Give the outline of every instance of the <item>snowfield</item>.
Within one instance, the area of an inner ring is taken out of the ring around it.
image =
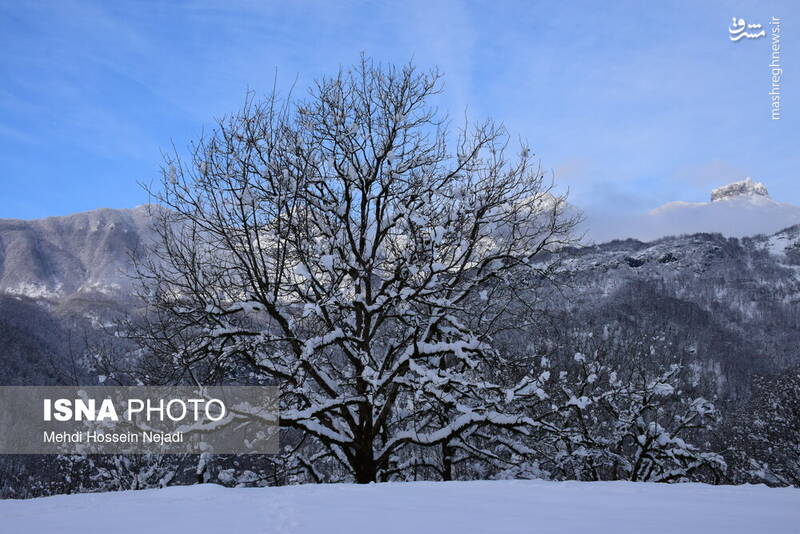
[[[249,488],[229,489],[211,484],[142,491],[58,496],[20,501],[0,500],[0,531],[4,534],[87,534],[228,533],[235,534],[264,533],[288,534],[429,533],[512,533],[661,534],[722,533],[775,534],[800,532],[800,490],[791,488],[769,488],[762,486],[712,486],[700,484],[662,484],[609,482],[479,481],[439,483],[431,482],[359,485],[311,485],[274,488]]]

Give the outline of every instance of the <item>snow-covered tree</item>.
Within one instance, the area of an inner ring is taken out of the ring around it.
[[[705,439],[717,423],[717,411],[713,404],[701,397],[694,397],[684,390],[681,365],[674,364],[665,369],[654,367],[645,357],[626,359],[615,364],[608,363],[600,351],[587,354],[575,353],[573,365],[558,372],[546,386],[557,412],[548,427],[556,440],[547,465],[554,477],[583,480],[620,480],[665,482],[695,480],[705,476],[709,480],[717,480],[727,467],[722,456],[711,451]]]
[[[773,376],[757,375],[753,380],[753,394],[746,406],[732,414],[727,422],[727,430],[724,434],[733,466],[732,479],[736,482],[767,483],[773,485],[789,485],[800,487],[800,368],[793,367]]]
[[[514,453],[513,440],[489,440],[480,437],[491,428],[514,435],[538,423],[519,405],[540,400],[538,376],[512,381],[496,371],[501,364],[490,333],[513,299],[548,275],[551,263],[538,258],[568,242],[575,220],[565,215],[565,198],[553,194],[526,145],[512,150],[505,128],[489,121],[454,132],[429,104],[440,88],[438,73],[419,73],[413,66],[381,67],[364,58],[357,65],[316,83],[303,100],[280,99],[275,93],[259,103],[250,98],[239,113],[219,122],[215,130],[194,145],[191,158],[168,157],[160,190],[152,192],[163,209],[157,211],[160,240],[142,274],[150,304],[149,326],[142,340],[148,376],[202,382],[233,379],[280,385],[281,426],[294,430],[286,439],[294,460],[314,481],[342,477],[364,483],[407,475],[421,464],[435,463],[442,478],[452,477],[452,466],[467,457],[487,459]]]
[[[80,455],[62,456],[62,462],[71,469],[83,471],[87,476],[81,479],[86,491],[112,491],[133,490],[165,487],[178,481],[181,472],[191,467],[191,460],[188,455],[161,455],[148,454],[144,455]]]

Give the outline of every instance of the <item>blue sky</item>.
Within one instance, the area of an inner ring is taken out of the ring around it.
[[[148,201],[138,183],[157,179],[162,150],[185,146],[216,118],[239,107],[248,88],[262,94],[270,89],[277,71],[279,87],[305,87],[318,77],[357,60],[361,51],[380,61],[405,62],[412,58],[421,68],[436,65],[445,73],[445,94],[440,106],[455,115],[490,116],[505,123],[513,134],[529,141],[545,169],[552,171],[561,187],[569,188],[573,203],[594,213],[643,211],[672,200],[703,201],[713,187],[747,176],[764,182],[775,199],[800,205],[797,182],[800,165],[800,92],[795,81],[800,73],[800,3],[794,2],[555,2],[356,1],[282,2],[0,1],[0,218],[34,218],[104,207],[131,207]],[[782,19],[783,97],[782,120],[770,120],[768,38],[730,42],[727,30],[733,15],[765,26],[773,15]]]

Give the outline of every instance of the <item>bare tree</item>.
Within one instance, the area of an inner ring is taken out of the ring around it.
[[[491,333],[509,312],[509,302],[548,274],[551,262],[539,259],[568,242],[575,220],[565,215],[565,199],[553,193],[526,146],[511,150],[505,129],[490,121],[450,133],[449,122],[430,107],[429,99],[439,92],[439,73],[420,73],[412,66],[384,68],[362,58],[360,64],[316,83],[306,98],[298,101],[272,94],[260,103],[249,97],[241,112],[218,122],[216,129],[193,145],[191,158],[168,156],[163,171],[163,187],[153,193],[162,209],[157,210],[159,243],[141,273],[150,303],[150,327],[142,338],[151,374],[202,382],[235,378],[281,385],[281,425],[298,431],[291,454],[313,480],[329,480],[334,472],[361,483],[408,475],[418,465],[438,461],[443,478],[451,477],[453,460],[499,458],[498,444],[513,454],[513,439],[487,443],[485,429],[502,429],[511,436],[539,423],[518,405],[536,398],[538,378],[526,376],[519,382],[503,377],[501,356],[493,347]]]

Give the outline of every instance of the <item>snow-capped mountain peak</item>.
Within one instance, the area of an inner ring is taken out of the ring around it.
[[[589,242],[600,243],[615,239],[633,238],[642,241],[651,241],[667,236],[702,233],[720,233],[727,237],[742,237],[763,234],[769,235],[791,226],[800,224],[800,206],[777,201],[770,197],[766,185],[747,178],[712,189],[709,201],[697,202],[679,200],[667,203],[644,213],[607,213],[593,217],[589,213],[583,228]]]
[[[761,196],[769,198],[768,190],[763,183],[753,181],[749,176],[744,180],[735,182],[716,188],[711,191],[710,202],[715,202],[741,196]]]

